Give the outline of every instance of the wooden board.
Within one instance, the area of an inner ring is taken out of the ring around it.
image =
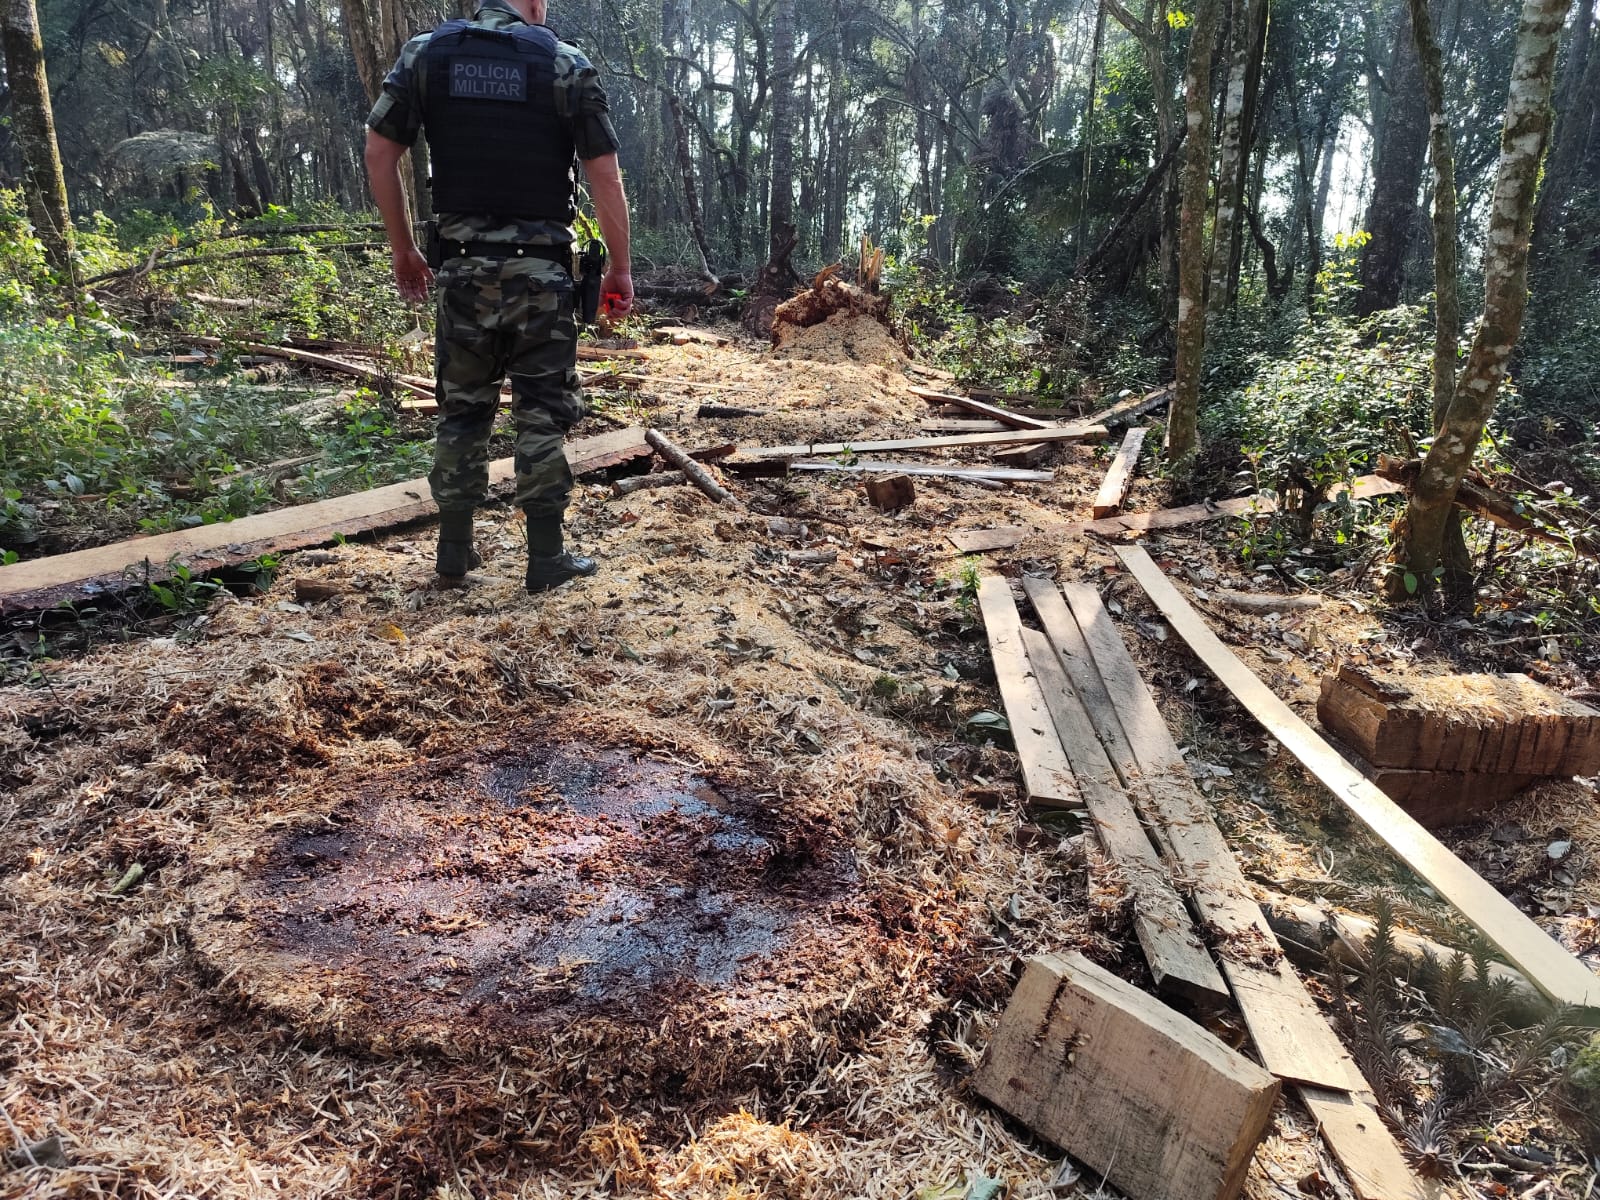
[[[1095,1170],[1125,1195],[1173,1200],[1234,1200],[1240,1191],[1255,1148],[1267,1131],[1280,1086],[1272,1076],[1152,997],[1074,953],[1031,958],[972,1080],[976,1090],[1032,1130]]]
[[[919,428],[922,432],[932,434],[946,434],[1002,431],[1008,427],[1001,422],[981,419],[949,419],[932,418],[919,421]]]
[[[934,437],[742,448],[741,453],[752,458],[795,457],[806,455],[822,455],[916,451],[929,451],[952,448],[1021,445],[1037,441],[1068,442],[1104,440],[1109,434],[1104,426],[1078,424],[1042,430],[1027,430]]]
[[[1025,627],[1021,632],[1030,666],[1038,682],[1091,821],[1107,855],[1120,870],[1132,895],[1135,930],[1159,991],[1211,1006],[1228,1003],[1229,993],[1165,867],[1145,831],[1134,806],[1123,789],[1076,692],[1045,634]]]
[[[1121,726],[1130,760],[1112,761],[1149,822],[1159,825],[1174,857],[1173,871],[1193,881],[1193,900],[1212,933],[1213,945],[1263,1063],[1280,1078],[1348,1091],[1366,1088],[1358,1070],[1282,953],[1225,838],[1216,825],[1153,698],[1092,585],[1072,582],[1061,588],[1116,711],[1090,712],[1097,728],[1114,721]]]
[[[1320,722],[1375,766],[1423,771],[1562,777],[1600,773],[1600,710],[1570,699],[1523,674],[1459,674],[1416,676],[1370,671],[1346,664],[1323,678],[1317,710]]]
[[[803,461],[790,462],[791,469],[799,471],[850,473],[892,473],[918,476],[1028,483],[1051,482],[1054,478],[1053,471],[1033,470],[999,467],[981,467],[937,466],[924,463],[912,463],[889,461],[842,464],[830,461]],[[729,469],[748,464],[726,463]]]
[[[1317,1123],[1321,1135],[1347,1177],[1358,1200],[1438,1200],[1444,1193],[1439,1184],[1420,1179],[1410,1168],[1396,1140],[1380,1118],[1371,1098],[1300,1085],[1295,1091]]]
[[[1131,487],[1147,428],[1139,425],[1129,429],[1104,479],[1092,506],[1092,515],[1096,520],[1118,514]]]
[[[1082,800],[1038,682],[1029,665],[1022,639],[1022,625],[1008,584],[1003,578],[988,576],[979,580],[978,597],[1001,695],[1020,765],[1030,805],[1051,809],[1083,809]]]
[[[1057,427],[1058,423],[1024,415],[965,396],[941,392],[915,386],[910,389],[913,394],[931,403],[953,406],[999,422],[1013,429],[1048,429]]]
[[[1127,423],[1170,402],[1173,390],[1170,385],[1137,397],[1129,397],[1083,419],[1112,426]]]
[[[1020,525],[987,529],[954,531],[946,534],[946,538],[959,553],[974,554],[1012,548],[1021,544],[1032,531]]]
[[[993,456],[994,460],[1010,466],[1021,467],[1034,466],[1045,458],[1052,449],[1051,443],[1039,443],[1035,442],[1011,447],[997,451]]]
[[[426,477],[346,496],[245,517],[232,521],[128,540],[114,544],[0,567],[0,616],[51,607],[64,601],[81,601],[168,578],[174,560],[199,573],[248,562],[267,554],[277,554],[332,542],[337,535],[354,536],[436,516]],[[575,441],[565,448],[575,475],[652,454],[639,428],[629,428]],[[491,487],[508,483],[514,479],[514,461],[508,457],[490,464]]]
[[[1183,640],[1250,713],[1361,822],[1438,893],[1447,900],[1543,993],[1556,1002],[1582,1007],[1600,1007],[1600,983],[1586,965],[1570,954],[1358,771],[1283,702],[1220,641],[1141,547],[1118,547],[1118,555]]]

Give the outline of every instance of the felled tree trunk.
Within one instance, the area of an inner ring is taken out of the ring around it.
[[[53,272],[75,292],[74,241],[63,171],[55,129],[37,11],[33,0],[5,0],[0,12],[0,39],[3,43],[6,74],[11,92],[12,127],[23,157],[24,187],[30,217]]]
[[[1469,469],[1519,336],[1527,301],[1527,264],[1536,184],[1550,126],[1550,98],[1557,47],[1570,0],[1525,0],[1518,30],[1496,182],[1485,246],[1485,309],[1467,361],[1404,514],[1396,528],[1392,570],[1385,583],[1391,598],[1425,592],[1442,560],[1446,525],[1461,481]]]
[[[1167,430],[1166,449],[1169,462],[1180,462],[1194,453],[1198,444],[1197,418],[1200,374],[1203,360],[1205,332],[1205,228],[1211,152],[1210,112],[1211,108],[1210,66],[1216,35],[1219,0],[1200,0],[1189,52],[1186,92],[1186,150],[1183,167],[1180,227],[1175,386]]]

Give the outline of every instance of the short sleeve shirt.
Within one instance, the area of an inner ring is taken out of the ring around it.
[[[576,46],[558,40],[555,65],[556,109],[566,117],[577,155],[584,162],[616,152],[620,144],[609,116],[609,103],[597,70]],[[422,127],[424,73],[416,67],[432,33],[424,33],[409,40],[384,82],[383,90],[366,119],[367,128],[406,147],[414,144]],[[570,241],[570,230],[556,222],[490,220],[465,214],[441,214],[441,233],[448,238],[517,241]],[[475,24],[497,29],[526,23],[504,0],[483,0],[473,19]]]

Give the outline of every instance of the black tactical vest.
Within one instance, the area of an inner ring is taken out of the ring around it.
[[[554,82],[557,39],[545,26],[521,25],[491,30],[460,19],[443,24],[432,34],[422,57],[426,73],[423,118],[431,159],[433,208],[440,213],[479,213],[502,217],[570,222],[576,214],[574,143],[556,107]]]

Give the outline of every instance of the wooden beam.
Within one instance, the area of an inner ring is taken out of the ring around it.
[[[1275,940],[1225,838],[1216,825],[1155,702],[1092,585],[1072,582],[1061,588],[1115,709],[1090,713],[1098,727],[1114,721],[1121,726],[1130,757],[1112,763],[1174,856],[1173,870],[1194,881],[1193,901],[1213,932],[1213,945],[1265,1066],[1281,1078],[1343,1090],[1365,1088],[1351,1057],[1328,1026]]]
[[[1269,1127],[1279,1085],[1270,1075],[1205,1030],[1076,953],[1031,958],[972,1080],[977,1091],[1050,1142],[1060,1146],[1126,1195],[1174,1200],[1233,1200],[1240,1192],[1255,1149]]]
[[[1000,467],[979,467],[937,466],[924,463],[885,461],[842,464],[830,461],[802,461],[790,463],[792,470],[812,472],[861,473],[892,473],[931,477],[945,477],[960,480],[1038,483],[1054,480],[1054,471],[1029,470]],[[726,464],[730,467],[749,464]]]
[[[1121,785],[1079,697],[1045,634],[1025,627],[1020,631],[1026,653],[1101,845],[1122,874],[1131,894],[1135,930],[1156,984],[1163,993],[1210,1006],[1225,1005],[1231,997],[1165,867],[1149,839],[1133,805]]]
[[[168,578],[174,560],[199,573],[245,563],[261,557],[325,544],[336,538],[396,527],[436,516],[426,477],[360,493],[244,517],[237,520],[134,539],[105,546],[0,567],[0,616],[51,607],[65,601],[82,601]],[[575,475],[590,472],[653,453],[640,428],[629,428],[571,442],[565,449]],[[508,457],[490,464],[490,486],[507,484],[514,479],[514,460]]]
[[[998,421],[982,419],[955,419],[931,418],[919,421],[919,428],[922,432],[930,434],[944,434],[986,432],[999,432],[1009,427]]]
[[[1173,388],[1169,385],[1138,397],[1130,397],[1088,416],[1083,420],[1111,426],[1128,423],[1147,413],[1165,405],[1170,401]]]
[[[1320,780],[1349,811],[1477,929],[1546,996],[1559,1003],[1588,1008],[1600,1006],[1600,983],[1592,972],[1457,857],[1322,739],[1220,641],[1141,547],[1117,547],[1123,563],[1189,647],[1263,727]]]
[[[1036,442],[1071,442],[1104,440],[1109,434],[1103,425],[1071,425],[1042,430],[1026,430],[919,438],[742,448],[741,453],[749,457],[764,458],[904,451],[929,451],[952,448],[1021,445]]]
[[[998,451],[993,456],[995,461],[1016,467],[1030,467],[1036,465],[1046,457],[1052,448],[1051,443],[1031,442],[1023,445],[1014,446]]]
[[[1042,808],[1082,810],[1083,804],[1067,756],[1057,735],[1039,683],[1028,663],[1019,615],[1007,581],[989,575],[979,580],[978,597],[1001,695],[1024,780],[1029,804]]]
[[[1097,520],[1118,514],[1132,484],[1147,427],[1137,426],[1128,430],[1092,505],[1092,515]]]
[[[931,403],[953,406],[1002,423],[1013,429],[1049,429],[1058,427],[1058,423],[1020,414],[1002,407],[988,404],[970,397],[913,386],[910,390],[913,394]]]

